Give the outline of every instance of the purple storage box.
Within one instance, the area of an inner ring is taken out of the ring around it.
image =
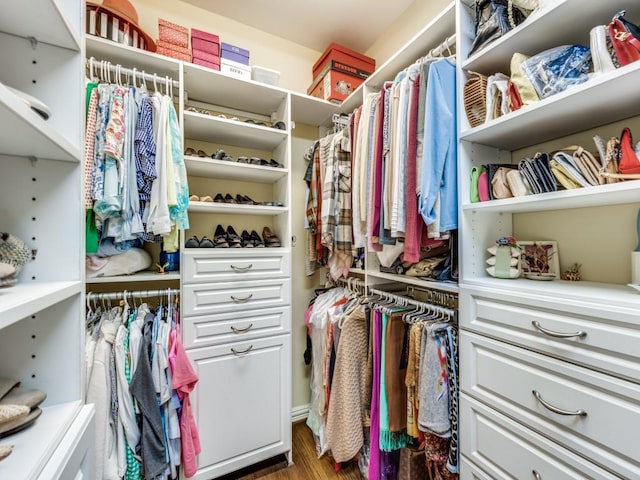
[[[249,59],[250,53],[248,50],[229,44],[222,42],[221,45],[221,57],[232,61],[246,65],[249,65]]]

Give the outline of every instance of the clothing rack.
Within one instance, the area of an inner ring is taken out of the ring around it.
[[[350,120],[350,115],[343,115],[335,113],[332,116],[333,128],[333,132],[336,133],[340,131],[344,128],[349,126]]]
[[[431,58],[439,56],[446,51],[450,51],[452,47],[455,47],[457,36],[458,35],[454,34],[444,40],[441,44],[432,49],[426,54],[424,58]]]
[[[155,89],[158,90],[158,81],[161,87],[164,83],[168,95],[174,96],[168,92],[174,87],[179,88],[181,83],[167,76],[162,77],[154,73],[147,73],[143,70],[139,70],[135,68],[131,69],[123,67],[119,64],[112,64],[111,62],[103,60],[98,61],[93,57],[90,58],[85,60],[86,67],[89,71],[89,76],[93,78],[98,78],[104,81],[112,82],[111,74],[115,75],[113,80],[118,83],[122,84],[121,76],[124,75],[128,78],[133,77],[133,84],[136,85],[136,80],[140,79],[143,81],[153,83]]]
[[[437,308],[441,308],[446,310],[451,313],[455,313],[455,309],[447,305],[444,305],[440,303],[429,301],[420,300],[408,297],[397,293],[393,293],[369,287],[368,290],[369,294],[373,294],[381,296],[384,298],[395,301],[402,305],[412,305],[420,307],[426,303],[430,304]]]
[[[168,289],[129,291],[116,292],[98,293],[90,292],[86,294],[86,300],[89,301],[114,300],[123,300],[127,298],[135,299],[134,298],[140,299],[145,298],[168,296],[175,296],[179,295],[180,291],[179,289],[174,289],[168,288]]]

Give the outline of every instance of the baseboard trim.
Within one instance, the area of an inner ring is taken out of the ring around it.
[[[296,406],[292,408],[291,415],[291,419],[292,423],[295,422],[301,421],[306,419],[308,415],[310,404],[306,404],[304,405]]]

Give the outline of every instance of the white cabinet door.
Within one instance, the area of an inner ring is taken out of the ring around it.
[[[628,477],[640,478],[640,461],[635,432],[640,431],[640,385],[628,382],[500,342],[463,331],[460,335],[460,372],[462,392],[478,399],[507,415],[529,425],[533,429],[604,466]]]
[[[281,336],[192,350],[188,354],[199,375],[199,381],[192,398],[196,420],[199,429],[202,451],[198,458],[199,469],[196,478],[213,478],[291,450],[291,392],[290,388],[291,360],[290,335]]]
[[[606,480],[618,478],[594,464],[528,429],[509,418],[498,413],[479,402],[463,394],[460,399],[463,461],[461,463],[461,479],[502,479],[506,478],[522,480],[575,480],[579,479]],[[488,473],[483,475],[482,469]]]

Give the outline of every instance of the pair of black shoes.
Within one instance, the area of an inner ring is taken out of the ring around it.
[[[221,248],[263,248],[265,245],[261,238],[255,230],[252,230],[250,234],[247,230],[243,230],[241,235],[238,235],[232,226],[228,226],[226,230],[223,229],[222,225],[217,225],[214,235],[214,243],[216,247]]]

